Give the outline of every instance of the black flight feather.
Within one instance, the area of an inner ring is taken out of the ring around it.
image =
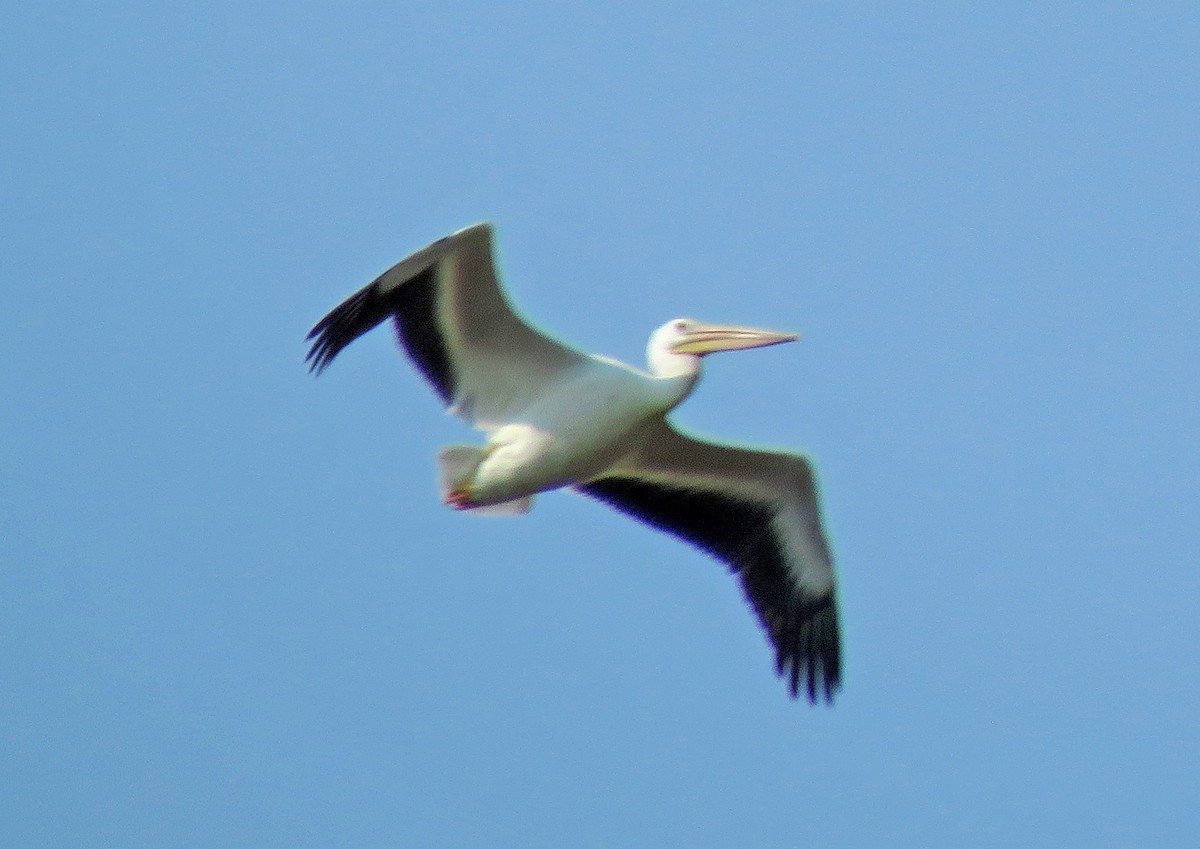
[[[409,279],[384,291],[379,278],[350,297],[318,322],[306,337],[315,340],[306,359],[310,362],[310,371],[320,374],[348,344],[391,317],[394,321],[400,343],[409,357],[445,403],[450,404],[455,392],[455,375],[437,317],[437,281],[436,266],[431,265]]]
[[[829,703],[841,682],[840,641],[834,596],[807,597],[792,579],[772,523],[773,511],[767,506],[709,491],[679,487],[627,477],[607,476],[579,486],[579,490],[659,529],[680,536],[728,565],[739,577],[746,595],[776,651],[776,672],[787,679],[792,698],[797,697],[802,684],[810,703],[821,697]]]

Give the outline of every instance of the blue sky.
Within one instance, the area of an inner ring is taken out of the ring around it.
[[[1195,4],[707,4],[123,4],[49,3],[9,9],[0,42],[0,274],[7,304],[0,374],[0,844],[15,846],[842,846],[847,847],[1194,846],[1200,837],[1198,469],[1200,149]],[[481,218],[494,220],[509,292],[531,317],[581,346],[640,362],[648,331],[676,314],[803,330],[802,343],[716,358],[676,420],[715,436],[806,449],[816,461],[841,581],[846,687],[833,709],[790,702],[733,579],[695,551],[572,494],[549,494],[522,520],[479,519],[446,511],[435,496],[433,452],[465,437],[381,331],[359,341],[317,382],[303,368],[304,332],[332,306],[413,248]]]

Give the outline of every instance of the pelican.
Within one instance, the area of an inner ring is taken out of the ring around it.
[[[450,411],[487,436],[483,445],[453,445],[439,451],[438,464],[442,501],[456,510],[516,514],[529,510],[535,494],[566,487],[605,503],[649,525],[678,536],[721,561],[735,573],[775,652],[776,673],[785,679],[792,699],[803,690],[810,702],[831,702],[842,677],[833,563],[821,526],[813,468],[803,456],[716,444],[679,431],[666,416],[694,390],[701,373],[701,358],[710,353],[775,345],[798,339],[796,334],[675,318],[653,331],[648,344],[648,372],[567,346],[532,327],[511,307],[498,280],[493,259],[491,224],[480,223],[452,233],[403,259],[331,311],[308,333],[310,371],[319,375],[350,342],[391,317],[402,348]]]

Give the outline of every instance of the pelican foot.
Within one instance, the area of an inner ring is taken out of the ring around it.
[[[469,489],[465,487],[458,487],[450,490],[444,497],[444,503],[456,510],[465,510],[470,509],[475,506],[470,495]]]

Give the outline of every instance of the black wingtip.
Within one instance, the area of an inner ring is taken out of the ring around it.
[[[326,364],[322,359],[320,354],[321,348],[321,344],[319,340],[311,346],[305,358],[305,362],[308,366],[309,373],[315,376],[320,374],[323,370]],[[319,332],[319,326],[315,326],[305,337],[306,342],[311,341]]]
[[[841,669],[840,640],[835,603],[831,597],[828,603],[813,612],[795,632],[790,643],[780,644],[776,654],[776,673],[787,680],[790,696],[798,700],[802,689],[810,704],[821,702],[832,704],[835,694],[841,689]]]
[[[372,284],[353,295],[320,320],[307,334],[306,341],[314,340],[305,359],[312,374],[319,375],[348,344],[384,320],[388,313],[385,307],[381,304]]]
[[[831,589],[826,596],[806,595],[791,577],[772,524],[773,514],[767,507],[722,493],[674,487],[631,477],[604,477],[579,486],[578,490],[662,530],[676,534],[726,563],[740,578],[744,592],[775,651],[776,674],[784,679],[793,700],[803,691],[812,704],[820,700],[831,703],[842,679],[836,603]]]
[[[310,341],[316,338],[305,358],[310,375],[318,376],[327,367],[337,353],[333,348],[327,336],[321,335],[325,324],[324,320],[309,331],[304,341]]]

